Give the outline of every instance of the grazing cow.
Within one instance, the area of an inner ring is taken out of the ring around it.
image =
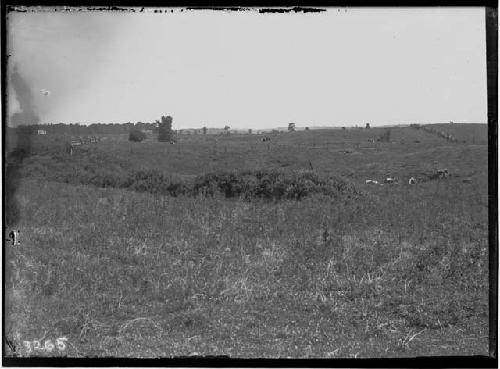
[[[438,169],[437,172],[438,178],[447,178],[449,174],[447,169]]]
[[[396,184],[398,183],[398,179],[395,177],[387,177],[384,181],[384,183],[389,184]]]
[[[267,137],[262,138],[263,143],[264,142],[271,141],[271,138],[266,136]]]
[[[19,237],[20,230],[14,230],[9,233],[9,238],[12,243],[12,246],[16,246],[20,244]]]
[[[369,179],[365,181],[365,184],[371,184],[378,185],[379,183],[379,182],[375,180],[371,180]]]
[[[176,144],[176,142],[174,141],[170,141],[170,144]]]
[[[413,177],[412,176],[409,180],[409,185],[413,185],[416,184],[416,179]]]

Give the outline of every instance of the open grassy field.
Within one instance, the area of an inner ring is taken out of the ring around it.
[[[372,142],[386,129],[308,131],[271,135],[271,142],[262,142],[262,135],[207,136],[203,135],[181,136],[176,146],[157,142],[152,138],[140,143],[128,142],[126,136],[110,136],[100,142],[77,148],[71,157],[55,145],[33,142],[31,156],[10,159],[9,173],[14,191],[7,210],[8,225],[21,231],[21,245],[6,247],[6,334],[9,341],[8,354],[20,356],[121,357],[165,357],[191,355],[227,355],[240,358],[296,358],[403,357],[421,355],[488,355],[488,200],[487,145],[482,142],[453,143],[409,127],[391,129],[390,142]],[[391,175],[400,178],[399,185],[366,186],[366,178],[380,181]],[[438,168],[447,168],[451,176],[441,181],[433,176]],[[417,178],[417,185],[407,184],[410,176]]]

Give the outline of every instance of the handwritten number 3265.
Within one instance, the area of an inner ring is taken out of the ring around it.
[[[23,341],[23,343],[28,353],[30,353],[34,350],[41,351],[45,351],[52,352],[56,346],[59,351],[63,351],[66,349],[66,345],[65,341],[69,340],[67,339],[69,338],[63,337],[55,339],[56,344],[54,345],[51,340],[46,340],[43,346],[39,340],[29,341]]]

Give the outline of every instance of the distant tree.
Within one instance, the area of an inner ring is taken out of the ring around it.
[[[289,123],[288,126],[288,131],[290,132],[295,131],[295,123]]]
[[[229,135],[230,131],[229,132],[230,128],[230,127],[226,125],[224,128],[225,134],[228,135]]]
[[[146,135],[142,132],[139,130],[135,129],[129,132],[129,141],[135,142],[139,142],[143,141],[146,137]]]
[[[207,127],[203,127],[202,130],[202,131],[204,135],[207,134]]]
[[[168,142],[172,141],[172,122],[173,120],[171,116],[163,116],[161,117],[161,121],[159,124],[159,129],[158,140],[162,142]]]
[[[366,127],[364,128],[369,129],[370,129],[370,123],[366,123]]]
[[[252,129],[248,129],[248,134],[252,134]]]
[[[309,127],[305,127],[305,130],[308,131],[309,131]]]

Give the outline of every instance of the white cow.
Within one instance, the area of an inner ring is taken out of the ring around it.
[[[12,246],[16,246],[20,244],[19,237],[20,230],[14,230],[9,233],[9,238],[12,242]]]
[[[384,181],[384,183],[391,184],[397,184],[398,180],[396,177],[387,177]]]
[[[410,178],[408,183],[411,185],[416,184],[416,179],[413,177]]]
[[[375,180],[371,180],[369,179],[365,181],[365,184],[373,184],[378,185],[379,183],[379,182]]]

